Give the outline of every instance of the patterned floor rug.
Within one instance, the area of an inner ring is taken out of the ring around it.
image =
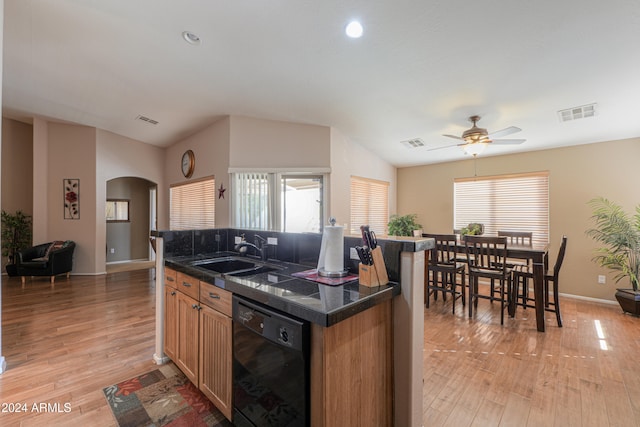
[[[120,427],[166,426],[171,427],[231,427],[232,425],[198,389],[172,364],[166,364],[155,370],[103,389],[107,401],[117,422]]]

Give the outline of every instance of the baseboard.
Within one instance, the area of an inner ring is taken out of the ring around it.
[[[568,298],[573,299],[581,300],[591,302],[604,304],[611,305],[618,305],[618,302],[614,300],[609,300],[589,297],[577,295],[561,293],[559,293],[560,296]]]

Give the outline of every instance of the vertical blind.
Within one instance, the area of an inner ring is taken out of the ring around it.
[[[350,230],[352,234],[359,234],[361,225],[369,225],[371,230],[380,235],[387,235],[388,213],[388,202],[389,182],[381,181],[360,177],[352,176],[350,185],[351,191]]]
[[[215,224],[215,181],[214,177],[209,177],[194,181],[184,184],[178,184],[170,186],[170,230],[176,230],[201,229],[214,228]]]
[[[234,207],[234,218],[235,226],[239,228],[243,228],[271,230],[275,229],[275,175],[272,173],[249,172],[245,173],[233,173],[233,179],[234,185],[233,189],[234,197],[233,203]]]
[[[532,241],[534,245],[549,243],[549,181],[548,172],[535,172],[537,173],[458,179],[454,180],[454,229],[460,229],[471,223],[483,223],[486,235],[497,235],[497,231],[520,231],[533,233]]]

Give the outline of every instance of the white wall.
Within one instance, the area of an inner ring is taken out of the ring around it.
[[[160,217],[164,220],[159,222],[158,229],[165,230],[169,228],[169,186],[213,175],[215,179],[216,189],[222,185],[225,189],[229,189],[229,144],[230,122],[229,116],[221,119],[199,132],[167,148],[165,153],[164,170],[165,184],[159,188],[158,195],[164,200],[159,202]],[[230,191],[226,191],[224,198],[219,198],[216,190],[215,211],[215,227],[229,227],[229,205]],[[189,149],[193,150],[195,157],[195,169],[192,177],[188,179],[181,174],[181,159],[184,152]]]
[[[349,139],[335,128],[331,128],[331,181],[330,210],[329,215],[335,217],[339,224],[348,224],[350,220],[350,182],[351,176],[356,176],[389,182],[389,215],[396,213],[397,170],[394,166],[378,157],[361,145]],[[408,212],[400,212],[403,214]]]
[[[106,260],[106,231],[105,204],[107,196],[107,181],[121,177],[132,177],[141,178],[157,184],[159,189],[164,188],[165,184],[165,149],[102,130],[96,130],[96,167],[95,171],[96,181],[95,189],[97,206],[95,220],[96,227],[95,231],[96,263],[95,272],[104,272]],[[158,206],[168,203],[168,193],[158,192]],[[158,216],[159,224],[164,224],[168,217]]]

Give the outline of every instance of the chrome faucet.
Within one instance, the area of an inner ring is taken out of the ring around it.
[[[244,240],[236,245],[235,245],[234,249],[240,253],[241,255],[245,255],[249,247],[253,248],[256,254],[259,255],[262,261],[267,261],[268,255],[266,242],[267,240],[260,236],[256,234],[255,237],[255,241],[259,242],[260,246],[248,242]]]

